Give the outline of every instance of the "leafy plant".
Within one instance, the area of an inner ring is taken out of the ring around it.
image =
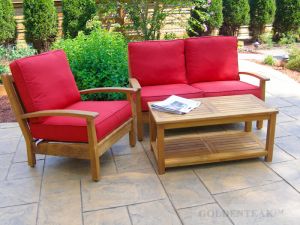
[[[188,23],[187,32],[189,36],[198,36],[207,35],[211,34],[214,29],[219,28],[220,28],[223,22],[222,5],[222,0],[194,0],[194,6],[191,10],[191,16],[188,21]]]
[[[294,44],[296,41],[296,35],[294,34],[288,33],[286,34],[282,34],[282,37],[279,39],[278,44],[281,45],[287,45]]]
[[[264,33],[265,26],[268,24],[272,24],[274,20],[276,8],[276,0],[250,0],[250,25],[253,35],[254,38],[256,38],[260,35]]]
[[[282,38],[284,34],[286,35],[290,33],[296,34],[300,26],[300,1],[298,0],[276,0],[276,6],[277,8],[275,16],[275,20],[273,24],[274,32],[274,39],[278,41],[281,37]]]
[[[270,48],[274,46],[273,45],[272,34],[270,33],[264,33],[260,35],[259,34],[258,41],[259,39],[260,43],[265,44]]]
[[[270,55],[268,56],[264,59],[264,64],[271,65],[269,66],[274,66],[276,64],[276,60],[273,58],[274,57]]]
[[[33,44],[34,48],[36,48],[40,52],[46,51],[50,49],[50,45],[54,42],[58,31],[58,19],[56,9],[53,0],[24,0],[23,4],[24,12],[24,23],[26,31],[25,34],[26,41]]]
[[[287,68],[293,70],[300,72],[300,48],[293,48],[290,53],[289,56],[289,61],[286,65]]]
[[[221,28],[221,33],[224,35],[231,35],[229,36],[237,35],[238,30],[240,26],[249,24],[250,18],[249,14],[250,8],[248,0],[223,0],[223,14],[224,20],[223,25]]]
[[[96,5],[95,0],[84,0],[86,1],[78,0],[63,0],[62,2],[63,20],[63,32],[65,37],[69,37],[73,38],[77,36],[79,31],[86,31],[86,29],[85,29],[87,21],[91,19],[94,15],[96,11]]]
[[[12,46],[8,47],[0,46],[0,60],[8,61],[12,61],[17,59],[29,56],[36,54],[36,50],[29,46],[23,47]]]
[[[177,38],[177,35],[176,34],[171,32],[172,33],[166,33],[164,36],[164,40],[173,40]]]
[[[109,32],[103,29],[97,28],[87,35],[82,32],[80,32],[76,38],[57,41],[53,46],[54,49],[63,49],[66,53],[73,73],[79,89],[85,89],[98,87],[117,86],[122,87],[127,86],[128,82],[127,47],[127,44],[124,38],[120,33],[114,32]],[[107,94],[84,96],[85,99],[118,99],[123,98],[123,95],[114,93],[112,94]]]
[[[0,44],[7,44],[11,43],[15,40],[16,34],[16,22],[14,18],[14,10],[13,5],[11,0],[1,0],[0,5]]]

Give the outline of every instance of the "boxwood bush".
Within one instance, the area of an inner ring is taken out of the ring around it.
[[[0,44],[8,44],[13,42],[15,38],[16,34],[16,22],[14,18],[14,10],[13,5],[11,0],[1,0],[0,5]]]
[[[123,36],[119,33],[111,32],[98,28],[93,30],[92,30],[90,34],[86,35],[81,31],[76,38],[57,41],[53,46],[54,49],[63,49],[66,53],[79,90],[100,87],[122,87],[127,86],[128,82],[127,48],[127,44]],[[83,96],[84,99],[94,100],[99,99],[120,99],[124,97],[121,93],[114,93],[112,94],[107,94]]]

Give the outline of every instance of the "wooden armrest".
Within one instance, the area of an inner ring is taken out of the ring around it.
[[[86,94],[101,93],[107,93],[118,92],[122,93],[131,94],[135,93],[137,90],[133,88],[122,88],[118,87],[116,88],[110,87],[106,87],[104,88],[96,88],[84,90],[81,90],[80,93],[82,95]]]
[[[27,119],[40,117],[55,116],[60,116],[75,117],[88,119],[92,119],[98,116],[100,114],[96,112],[85,111],[77,110],[45,110],[43,111],[39,111],[31,113],[28,113],[21,115],[22,120],[23,119]]]
[[[141,88],[141,87],[137,79],[135,78],[129,78],[129,82],[132,87],[138,90],[142,89]]]
[[[239,74],[242,74],[251,76],[263,81],[268,81],[271,79],[262,75],[252,73],[248,72],[239,72]]]

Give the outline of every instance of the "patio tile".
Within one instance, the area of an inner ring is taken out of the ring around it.
[[[266,139],[267,131],[267,124],[265,121],[263,128],[259,130],[254,127],[257,125],[253,125],[254,128],[252,132],[261,140],[265,140]],[[279,125],[277,125],[275,129],[275,138],[278,138],[287,136],[292,135],[284,129]],[[282,124],[284,123],[279,123]]]
[[[184,169],[182,168],[174,171],[168,171],[163,175],[159,176],[162,182],[170,199],[174,205],[175,208],[177,209],[195,206],[215,202],[211,196],[204,186],[200,181],[194,172],[190,169]]]
[[[39,203],[38,221],[37,225],[51,225],[55,224],[64,225],[82,225],[81,205],[80,186],[80,181],[73,180],[69,181],[52,182],[43,183],[42,187],[40,205]]]
[[[5,208],[0,208],[0,217],[1,225],[34,225],[36,224],[37,210],[37,204],[30,204],[28,205],[24,205],[11,207]]]
[[[277,129],[281,129],[288,135],[284,135],[282,136],[287,136],[291,135],[300,137],[300,121],[298,120],[296,121],[290,122],[286,122],[278,124],[276,128]]]
[[[120,208],[116,208],[101,210],[92,212],[88,212],[83,214],[84,220],[84,225],[131,225],[131,224],[127,209],[126,207],[118,207]]]
[[[89,179],[84,179],[82,182],[82,191],[83,207],[83,211],[87,211],[122,206],[139,203],[161,199],[166,197],[165,193],[163,189],[159,180],[155,174],[139,173],[122,173],[115,175],[109,176],[105,176],[97,183],[93,182]]]
[[[134,147],[130,147],[129,140],[129,139],[128,135],[126,135],[118,142],[112,146],[112,151],[114,156],[121,155],[125,155],[130,154],[139,153],[144,151],[140,142],[137,141],[136,146]]]
[[[206,204],[206,205],[189,208],[184,209],[180,209],[178,212],[184,224],[185,225],[232,225],[232,224],[222,209],[216,204]]]
[[[11,127],[7,128],[1,128],[0,131],[0,139],[5,139],[16,138],[20,138],[22,134],[22,133],[19,127]]]
[[[3,154],[7,154],[16,152],[18,143],[19,143],[20,138],[12,138],[10,139],[0,139],[0,155]]]
[[[26,144],[23,138],[22,137],[17,148],[17,152],[16,150],[15,155],[13,161],[14,162],[27,162],[27,153]],[[37,154],[36,157],[37,160],[45,159],[45,155],[43,155]]]
[[[291,136],[287,137],[284,137],[276,139],[275,140],[276,145],[280,146],[279,147],[293,156],[297,158],[300,158],[300,153],[299,149],[300,143],[300,138],[294,137],[295,136]]]
[[[293,161],[275,164],[270,166],[273,170],[277,173],[291,185],[295,188],[300,192],[300,160],[295,160]]]
[[[293,106],[289,107],[285,107],[280,109],[280,111],[286,114],[287,115],[297,119],[300,119],[300,108],[296,106]]]
[[[144,152],[140,152],[142,153],[138,153],[129,155],[115,156],[115,160],[118,172],[122,173],[123,172],[136,172],[145,170],[148,171],[153,171],[152,167],[149,160],[147,156]]]
[[[19,127],[18,123],[16,122],[9,122],[7,123],[0,123],[0,129],[12,128]]]
[[[90,164],[88,160],[84,160],[76,159],[61,157],[48,157],[48,155],[45,161],[44,176],[43,180],[46,182],[64,180],[74,180],[74,179],[78,180],[82,178],[90,178]]]
[[[39,201],[39,195],[40,191],[41,179],[35,178],[31,178],[29,179],[25,179],[6,181],[0,182],[0,207],[5,207],[18,205],[23,204],[35,203]]]
[[[275,145],[274,144],[273,158],[272,162],[264,162],[267,164],[272,164],[286,161],[295,160],[295,158],[290,155],[277,146]],[[262,157],[261,160],[264,161],[264,157]]]
[[[267,95],[266,99],[266,103],[270,106],[277,107],[277,108],[286,107],[292,106],[293,105],[289,102],[279,97],[271,96],[272,95]]]
[[[230,218],[233,220],[234,224],[238,224],[272,225],[276,224],[281,225],[298,225],[300,218],[300,197],[299,193],[286,183],[282,181],[263,186],[250,188],[233,192],[220,194],[215,196],[216,200],[220,203],[221,207],[228,213]]]
[[[134,205],[128,207],[130,215],[131,216],[133,225],[180,225],[181,223],[177,215],[169,201],[166,199],[164,200],[160,200],[152,202],[145,203]]]
[[[11,162],[13,157],[13,154],[8,154],[4,155],[0,155],[0,181],[4,180],[6,178],[8,171],[10,167]]]
[[[35,167],[33,168],[28,165],[27,162],[17,163],[12,164],[9,171],[7,178],[8,180],[24,178],[39,177],[41,177],[43,173],[44,161],[45,160],[38,160]]]
[[[214,164],[203,166],[195,170],[195,171],[201,179],[212,194],[231,191],[265,184],[281,180],[282,179],[278,176],[262,162],[258,160],[249,160],[245,161],[233,162],[218,164]]]
[[[289,122],[293,121],[297,120],[296,119],[290,116],[289,116],[283,112],[282,113],[281,110],[277,116],[277,123]]]
[[[100,176],[107,176],[115,174],[117,174],[117,168],[115,164],[114,160],[106,160],[101,162],[100,163]],[[90,174],[89,172],[89,176],[91,176]],[[90,168],[90,165],[89,166]]]

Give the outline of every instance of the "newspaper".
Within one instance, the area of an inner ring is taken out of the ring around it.
[[[184,114],[188,113],[199,106],[200,106],[201,102],[200,101],[196,101],[189,99],[184,98],[177,96],[173,95],[163,101],[151,104],[151,107],[156,110],[160,111],[165,112],[176,114]]]

